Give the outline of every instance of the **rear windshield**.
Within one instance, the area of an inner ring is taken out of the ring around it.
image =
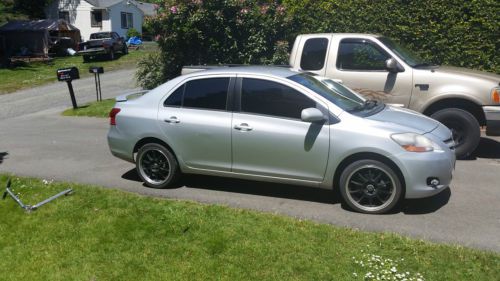
[[[111,38],[111,34],[109,33],[95,33],[90,35],[90,39],[102,39]]]

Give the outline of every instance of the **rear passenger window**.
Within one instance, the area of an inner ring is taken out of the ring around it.
[[[305,43],[303,48],[300,67],[304,70],[310,70],[314,71],[316,70],[320,70],[324,67],[327,50],[328,44],[328,38],[311,38],[313,39],[308,39]]]
[[[242,83],[241,106],[241,112],[254,113],[289,118],[300,119],[302,110],[307,108],[316,107],[316,103],[303,94],[287,86],[275,82],[258,79],[245,78]]]
[[[205,109],[224,110],[226,109],[227,94],[229,83],[229,78],[209,78],[205,79],[193,80],[186,83],[182,106],[185,107]]]
[[[177,89],[165,100],[164,105],[164,106],[177,107],[181,107],[183,98],[184,90],[185,85],[183,85]]]
[[[208,78],[206,79],[192,80],[176,89],[164,102],[164,106],[173,107],[184,107],[205,109],[224,110],[226,109],[226,104],[229,82],[229,78]]]

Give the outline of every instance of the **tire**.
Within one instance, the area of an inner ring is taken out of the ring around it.
[[[339,184],[340,188],[340,192],[345,203],[352,209],[358,212],[370,214],[379,214],[388,212],[396,206],[402,198],[403,192],[402,184],[400,179],[392,168],[381,162],[374,160],[368,159],[366,160],[358,160],[348,165],[341,174]]]
[[[128,48],[126,44],[124,44],[124,46],[122,50],[122,52],[124,55],[128,54]]]
[[[111,49],[108,55],[109,55],[109,58],[110,60],[114,60],[115,58],[115,53],[113,49]]]
[[[432,114],[431,117],[442,123],[452,131],[455,144],[455,153],[458,159],[462,159],[468,157],[478,146],[480,139],[480,126],[476,118],[470,113],[464,110],[456,108],[449,108],[440,110]]]
[[[177,160],[171,152],[162,145],[154,143],[143,145],[139,150],[136,159],[136,169],[141,179],[147,186],[160,189],[170,187],[178,180],[180,173]]]
[[[90,57],[86,55],[83,55],[83,62],[87,63],[88,62],[90,61]]]

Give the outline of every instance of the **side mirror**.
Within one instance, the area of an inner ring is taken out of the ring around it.
[[[385,68],[390,72],[400,72],[400,70],[399,66],[397,62],[394,58],[390,58],[385,61]]]
[[[305,122],[309,122],[311,123],[313,122],[324,121],[325,119],[322,112],[319,109],[315,108],[305,108],[307,109],[303,109],[301,113],[301,120]]]

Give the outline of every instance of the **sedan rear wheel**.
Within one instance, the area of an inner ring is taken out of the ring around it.
[[[376,214],[387,212],[396,206],[402,196],[402,187],[401,182],[393,169],[381,162],[374,160],[359,160],[349,165],[342,173],[340,179],[340,190],[343,198],[349,207],[358,212]]]
[[[147,186],[155,188],[165,188],[171,186],[178,178],[180,174],[177,161],[170,151],[160,144],[152,143],[143,146],[138,152],[136,160],[136,168],[140,177]]]

